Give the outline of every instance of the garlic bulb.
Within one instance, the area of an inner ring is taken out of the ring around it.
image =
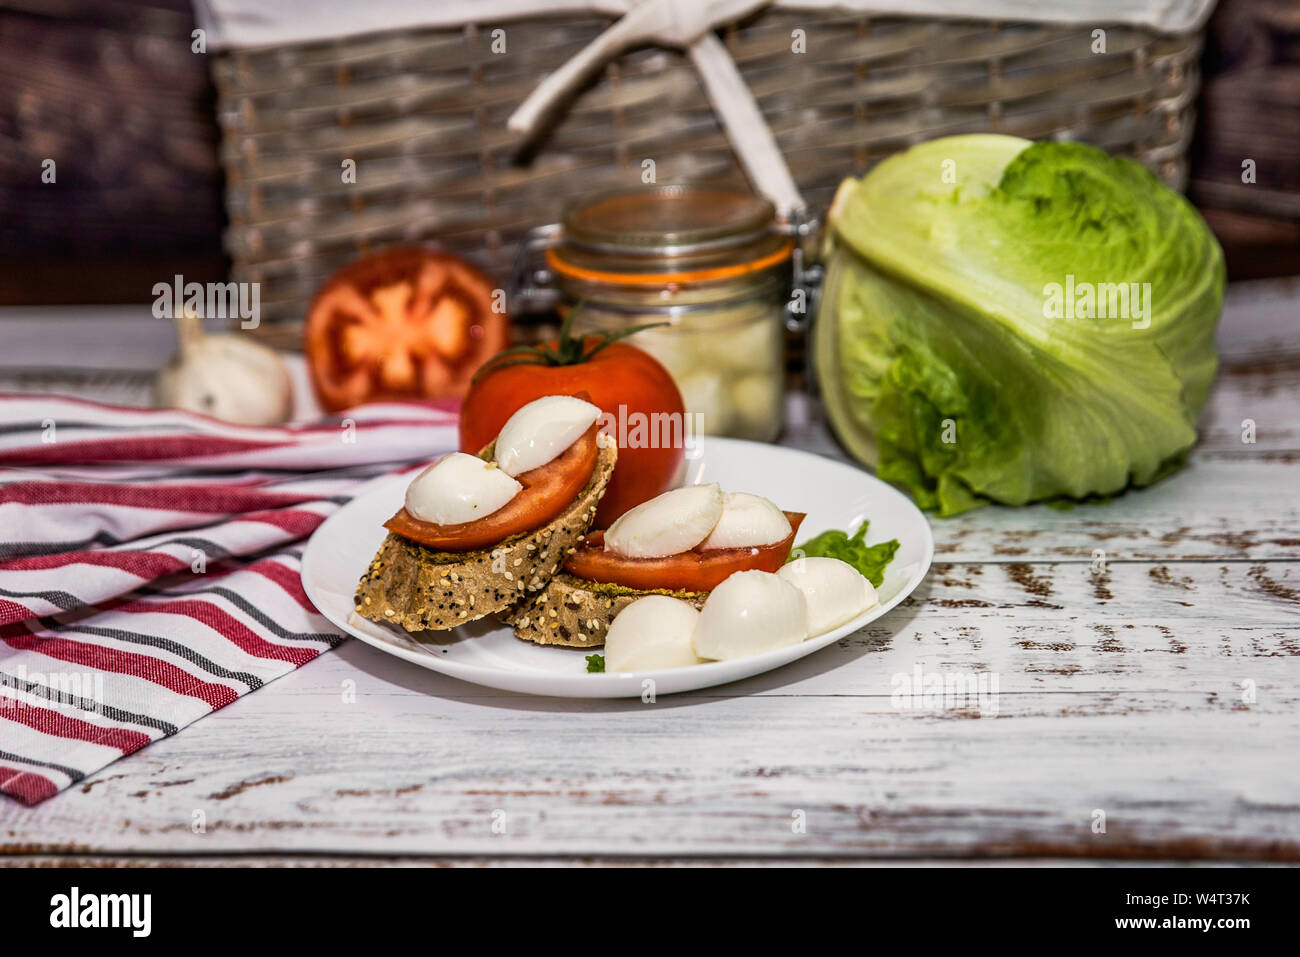
[[[159,374],[155,384],[156,405],[205,414],[231,423],[245,425],[272,425],[284,423],[292,412],[292,384],[284,363],[272,349],[237,333],[209,335],[204,332],[196,315],[189,311],[176,318],[180,345],[178,353]]]

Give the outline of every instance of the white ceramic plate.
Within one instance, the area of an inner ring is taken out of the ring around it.
[[[603,650],[539,646],[515,638],[511,630],[488,618],[423,641],[397,629],[354,616],[352,598],[356,584],[385,536],[382,523],[400,507],[410,476],[397,476],[352,501],[321,525],[311,538],[302,561],[302,578],[307,594],[322,614],[340,629],[381,650],[421,666],[490,687],[533,694],[572,697],[639,697],[646,679],[653,679],[655,695],[700,689],[756,675],[811,654],[888,613],[920,583],[930,566],[934,549],[931,531],[923,515],[905,495],[859,468],[816,455],[772,445],[722,438],[703,439],[688,462],[687,483],[717,482],[728,491],[747,491],[764,495],[786,510],[807,512],[797,542],[829,529],[855,530],[863,519],[870,519],[869,543],[897,538],[901,545],[878,592],[882,603],[836,629],[792,646],[744,658],[680,668],[622,674],[587,674],[585,656]]]

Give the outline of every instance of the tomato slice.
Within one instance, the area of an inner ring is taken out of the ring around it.
[[[587,484],[595,468],[599,452],[597,437],[599,426],[598,421],[556,459],[515,477],[523,487],[504,507],[480,519],[462,524],[442,525],[421,521],[410,514],[403,506],[383,527],[397,534],[427,546],[445,551],[473,551],[495,545],[515,535],[542,527],[562,514]]]
[[[662,589],[693,591],[711,591],[733,573],[746,570],[778,571],[787,560],[796,534],[805,514],[786,511],[791,527],[790,535],[775,543],[757,547],[702,550],[695,550],[661,558],[628,558],[606,551],[603,546],[603,532],[593,532],[565,563],[565,570],[578,577],[592,581],[620,585],[641,590]]]
[[[478,366],[509,343],[509,318],[494,307],[494,284],[486,275],[454,255],[418,247],[397,247],[366,256],[336,271],[315,295],[306,319],[304,345],[313,384],[323,407],[332,413],[370,401],[434,398],[464,395]]]

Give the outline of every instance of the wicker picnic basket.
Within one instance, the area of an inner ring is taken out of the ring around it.
[[[682,53],[645,46],[614,59],[553,121],[543,135],[523,144],[506,129],[506,118],[538,83],[610,24],[604,17],[565,15],[447,29],[408,30],[326,42],[225,51],[214,59],[234,280],[262,282],[262,311],[277,340],[291,345],[314,289],[331,271],[361,252],[395,243],[432,240],[467,256],[504,284],[520,240],[529,228],[556,221],[569,199],[642,181],[643,159],[654,158],[658,183],[745,181],[694,70]],[[1096,27],[896,17],[882,18],[768,8],[719,34],[771,126],[791,171],[815,215],[824,210],[841,179],[915,143],[937,136],[985,131],[1083,140],[1140,160],[1177,189],[1185,186],[1202,34],[1163,35],[1133,27],[1105,26],[1105,53],[1094,52]],[[493,29],[506,28],[507,52],[492,52]],[[809,54],[792,53],[794,30],[804,30]],[[356,183],[343,183],[341,169],[346,159],[356,161]]]

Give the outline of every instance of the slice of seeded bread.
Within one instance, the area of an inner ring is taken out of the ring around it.
[[[562,571],[552,578],[543,590],[526,598],[499,616],[512,627],[517,637],[540,644],[550,644],[574,647],[590,647],[602,645],[611,623],[622,609],[638,598],[653,594],[669,595],[686,601],[697,608],[702,607],[709,593],[662,590],[642,591],[621,586],[587,581]]]
[[[601,438],[597,461],[590,481],[566,511],[549,524],[533,532],[507,540],[493,549],[462,553],[440,552],[390,532],[363,576],[354,596],[356,611],[364,618],[401,626],[408,631],[446,630],[509,608],[530,593],[543,589],[575,546],[585,538],[617,462],[617,445]]]

